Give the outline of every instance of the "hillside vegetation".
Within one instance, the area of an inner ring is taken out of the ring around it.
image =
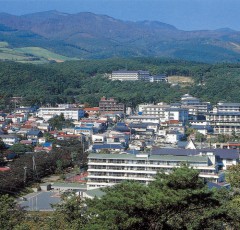
[[[98,15],[91,13],[84,13],[70,14],[53,11],[50,11],[18,16],[3,13],[0,13],[0,41],[7,42],[14,48],[31,47],[40,47],[61,55],[81,59],[99,59],[117,57],[129,58],[130,57],[161,57],[176,58],[193,61],[197,61],[213,63],[220,62],[238,62],[240,59],[240,38],[240,32],[228,29],[192,31],[183,31],[178,29],[171,25],[155,21],[145,21],[137,22],[123,21],[104,15]]]
[[[156,103],[162,101],[169,103],[179,101],[183,94],[189,93],[200,98],[205,101],[209,101],[215,103],[219,101],[240,102],[240,83],[239,79],[240,73],[240,64],[218,64],[214,65],[165,59],[145,58],[139,58],[135,59],[115,59],[99,60],[77,61],[69,61],[62,63],[56,63],[40,65],[23,64],[12,62],[0,62],[0,81],[1,103],[3,107],[9,103],[8,100],[11,96],[20,96],[24,97],[23,103],[28,105],[37,104],[52,104],[70,102],[89,103],[92,107],[97,105],[101,96],[114,97],[130,106],[135,107],[138,103],[149,102]],[[178,82],[184,75],[184,82],[189,77],[189,83],[182,87],[178,84],[172,85],[168,83],[149,83],[140,81],[130,82],[111,81],[106,77],[105,73],[110,73],[114,70],[124,69],[127,67],[128,70],[149,70],[151,74],[159,74],[164,73],[168,75],[177,75]]]

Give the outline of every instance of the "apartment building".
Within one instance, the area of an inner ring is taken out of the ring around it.
[[[211,112],[206,115],[206,119],[210,124],[213,128],[213,134],[223,134],[232,135],[233,133],[240,134],[240,112]]]
[[[188,94],[186,94],[181,97],[181,107],[189,110],[189,114],[194,115],[200,115],[208,113],[212,108],[210,102],[201,102],[200,99],[199,99]]]
[[[149,71],[144,71],[140,70],[136,71],[118,70],[119,71],[113,71],[111,75],[111,80],[129,81],[144,80],[149,81],[149,75],[150,77]]]
[[[127,154],[98,154],[90,153],[88,157],[88,176],[87,189],[93,189],[99,187],[111,186],[117,183],[119,183],[125,180],[132,180],[147,184],[151,181],[153,181],[155,176],[158,171],[162,170],[166,173],[170,173],[174,168],[179,167],[183,163],[187,163],[189,166],[199,170],[200,172],[200,177],[204,178],[209,181],[219,182],[223,180],[223,174],[218,171],[218,166],[216,160],[216,156],[211,152],[202,153],[196,155],[173,155],[151,154],[147,153]],[[179,150],[175,150],[176,152]]]
[[[165,113],[166,109],[169,109],[170,107],[171,106],[165,103],[159,103],[156,105],[152,105],[150,104],[142,107],[142,114],[146,116],[154,116],[159,118],[161,122],[162,121],[165,121]]]
[[[228,103],[220,102],[213,108],[213,112],[221,112],[219,113],[224,112],[240,112],[240,103]]]
[[[99,112],[102,113],[124,113],[125,111],[125,105],[123,103],[119,103],[113,98],[111,98],[107,99],[106,97],[102,97],[99,103]]]
[[[83,109],[75,108],[57,107],[41,107],[43,108],[39,108],[36,113],[36,116],[42,118],[46,121],[54,117],[55,116],[63,114],[65,119],[70,119],[79,121],[78,120],[83,117],[84,117],[84,111]]]

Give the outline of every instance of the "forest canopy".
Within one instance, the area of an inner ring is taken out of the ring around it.
[[[91,106],[97,106],[99,100],[102,96],[113,97],[126,104],[133,107],[140,103],[154,103],[162,101],[167,102],[174,102],[179,101],[181,96],[187,92],[205,101],[209,101],[215,103],[219,101],[234,102],[240,102],[240,83],[239,79],[240,73],[240,64],[216,64],[212,65],[208,64],[159,58],[145,58],[119,59],[115,59],[95,60],[69,61],[62,63],[53,63],[41,65],[25,64],[10,62],[0,62],[0,103],[2,108],[9,104],[9,98],[13,96],[23,97],[23,104],[28,105],[38,104],[36,105],[63,103],[70,103],[74,102],[87,103]],[[183,87],[177,84],[173,86],[168,83],[149,83],[140,81],[130,82],[110,81],[107,76],[114,70],[122,70],[120,69],[135,70],[148,70],[152,75],[165,73],[164,74],[190,77],[194,80],[194,84]]]

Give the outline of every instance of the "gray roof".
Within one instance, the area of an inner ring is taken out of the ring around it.
[[[168,155],[181,156],[185,156],[198,155],[201,153],[213,152],[214,155],[218,156],[223,159],[239,159],[239,155],[238,150],[234,149],[194,149],[169,149],[165,148],[163,149],[157,148],[152,150],[152,154],[157,155]]]
[[[99,149],[122,149],[126,148],[119,144],[94,144],[92,148],[92,149],[96,149],[94,150]]]
[[[136,155],[132,154],[91,154],[93,153],[89,154],[88,158],[101,159],[120,159],[125,160],[123,159],[130,160],[142,160],[144,161],[147,157],[149,161],[153,160],[172,161],[192,162],[206,162],[208,161],[208,157],[206,156],[181,156],[163,155],[152,155],[150,154],[145,156],[145,154],[142,155],[142,157],[137,157]]]

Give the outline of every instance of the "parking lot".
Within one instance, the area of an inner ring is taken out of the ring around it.
[[[51,204],[56,204],[60,202],[61,200],[61,198],[58,192],[51,192],[53,191],[46,192],[40,191],[42,192],[32,193],[18,199],[18,202],[21,207],[28,211],[53,211]]]

